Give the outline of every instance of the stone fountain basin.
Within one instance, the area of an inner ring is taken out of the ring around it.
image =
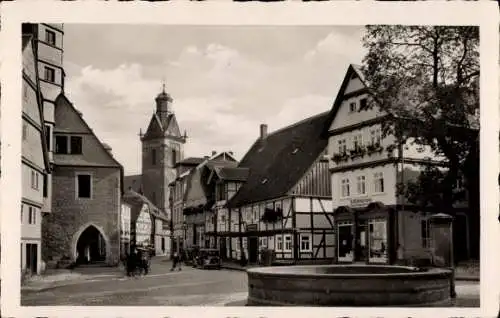
[[[247,305],[252,306],[420,306],[441,304],[446,305],[450,300],[450,295],[452,271],[447,269],[433,268],[423,271],[413,267],[382,265],[309,265],[299,266],[260,267],[247,270],[248,280],[248,300]]]

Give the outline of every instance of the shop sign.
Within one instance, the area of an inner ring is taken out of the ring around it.
[[[370,198],[364,198],[360,199],[351,199],[350,202],[350,206],[353,208],[360,207],[364,207],[368,205],[368,204],[372,202],[372,199]]]

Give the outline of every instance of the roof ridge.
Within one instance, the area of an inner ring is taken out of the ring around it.
[[[268,134],[268,137],[280,132],[287,130],[306,123],[306,122],[314,120],[326,115],[330,113],[330,110],[327,110],[312,116],[308,117],[297,122],[293,123],[289,125],[278,129]]]

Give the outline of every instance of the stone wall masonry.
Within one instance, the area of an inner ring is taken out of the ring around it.
[[[53,213],[44,216],[42,226],[42,240],[43,250],[42,254],[46,262],[55,261],[62,258],[74,259],[76,239],[75,234],[92,224],[104,231],[105,239],[110,243],[107,247],[106,264],[115,266],[119,260],[119,220],[121,191],[120,186],[120,170],[115,168],[69,167],[55,167],[53,174]],[[92,199],[76,199],[76,173],[92,173]]]

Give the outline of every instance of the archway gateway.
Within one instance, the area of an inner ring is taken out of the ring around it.
[[[106,261],[107,248],[107,244],[106,240],[100,231],[94,225],[90,225],[79,235],[76,246],[76,264],[90,264],[101,263]]]

